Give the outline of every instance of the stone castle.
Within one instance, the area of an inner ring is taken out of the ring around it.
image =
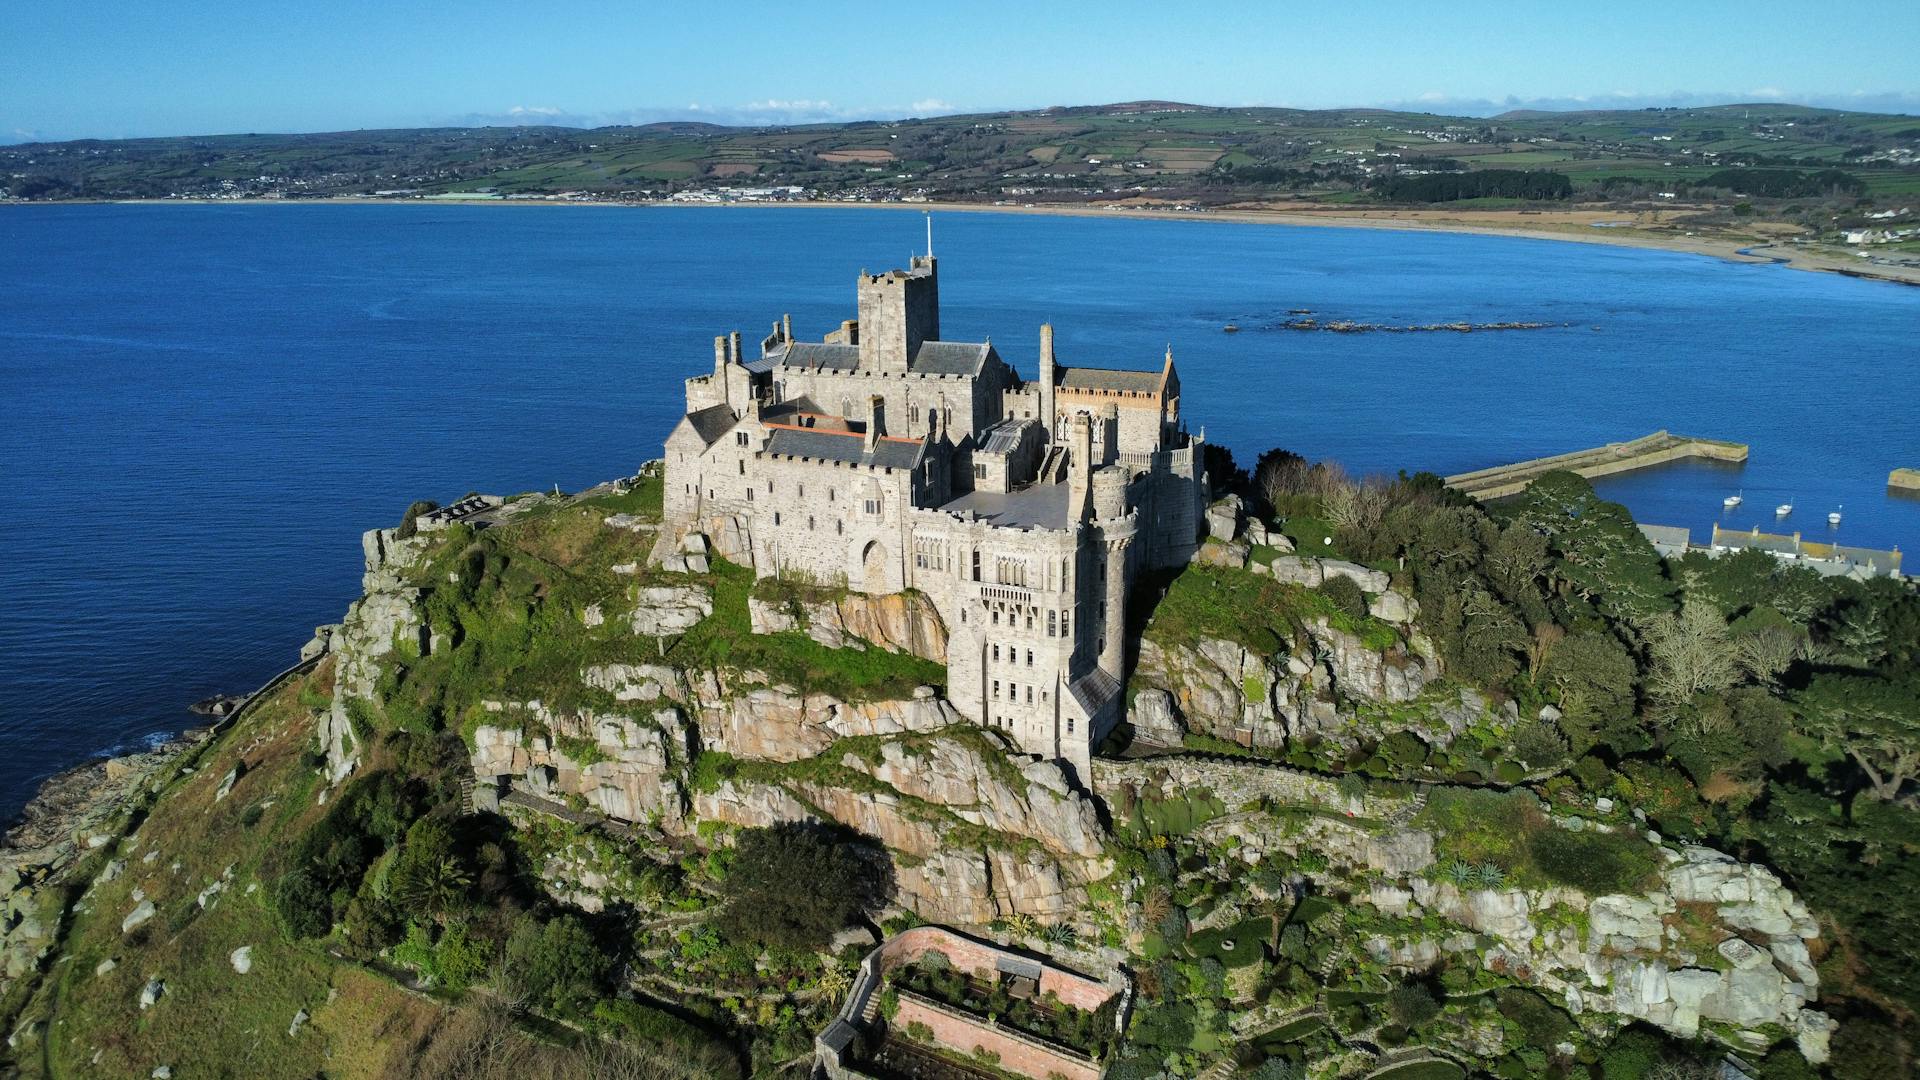
[[[948,629],[948,697],[961,714],[1009,736],[1023,751],[1073,764],[1084,779],[1093,751],[1122,718],[1125,707],[1127,596],[1139,573],[1188,562],[1206,530],[1202,440],[1187,431],[1180,415],[1180,385],[1170,350],[1157,371],[1065,366],[1055,358],[1051,325],[1040,327],[1036,378],[1025,380],[990,345],[941,339],[937,264],[931,254],[912,258],[909,269],[858,275],[856,316],[814,343],[794,338],[790,316],[775,324],[754,358],[744,356],[740,332],[715,338],[712,372],[686,380],[686,412],[665,443],[665,517],[672,530],[714,536],[721,551],[759,574],[877,594],[917,590],[931,601]]]

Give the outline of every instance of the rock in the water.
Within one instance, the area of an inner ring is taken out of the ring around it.
[[[242,946],[232,951],[230,955],[230,962],[236,973],[243,974],[249,973],[252,965],[251,958],[252,946]]]

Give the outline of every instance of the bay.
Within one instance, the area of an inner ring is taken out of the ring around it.
[[[683,403],[681,380],[710,367],[712,335],[739,328],[751,344],[785,313],[812,339],[852,316],[854,274],[902,265],[925,242],[921,215],[886,209],[315,205],[17,205],[0,209],[0,516],[11,542],[0,560],[0,819],[12,814],[51,771],[191,724],[184,704],[216,692],[243,691],[288,664],[315,624],[335,621],[358,592],[360,532],[395,522],[411,499],[587,486],[654,458]],[[1155,368],[1170,345],[1183,380],[1185,417],[1246,462],[1270,445],[1343,462],[1352,473],[1464,470],[1631,438],[1660,428],[1751,444],[1745,468],[1681,465],[1602,481],[1644,521],[1689,526],[1703,540],[1726,494],[1743,488],[1746,502],[1726,526],[1775,528],[1772,506],[1789,499],[1809,536],[1880,548],[1920,539],[1920,502],[1886,492],[1888,469],[1919,464],[1920,289],[1690,255],[1498,237],[1185,221],[968,213],[936,215],[945,338],[994,341],[1004,358],[1031,375],[1040,321],[1054,322],[1063,363]],[[1319,319],[1395,325],[1538,322],[1549,328],[1495,332],[1334,334],[1274,328],[1300,309]],[[1844,525],[1829,532],[1825,512],[1844,503]]]

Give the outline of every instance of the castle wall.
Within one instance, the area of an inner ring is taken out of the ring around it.
[[[842,336],[860,347],[861,365],[853,371],[780,367],[756,375],[742,364],[738,334],[715,339],[715,371],[685,381],[689,414],[667,439],[665,507],[670,524],[707,529],[722,518],[723,549],[765,576],[783,574],[875,594],[918,588],[932,601],[948,629],[948,697],[960,714],[1011,737],[1023,751],[1066,762],[1088,777],[1092,748],[1118,723],[1124,710],[1126,596],[1143,568],[1180,566],[1196,551],[1205,511],[1199,444],[1178,428],[1178,382],[1169,363],[1156,391],[1070,388],[1055,379],[1049,327],[1042,330],[1041,380],[1027,384],[990,349],[978,375],[942,375],[906,370],[913,349],[938,338],[937,281],[931,261],[916,259],[912,270],[859,278],[860,320],[843,325]],[[885,436],[931,439],[918,468],[894,469],[765,453],[770,428],[760,420],[759,402],[805,396],[826,413],[860,419],[877,397]],[[1069,448],[1066,528],[998,527],[936,509],[976,485],[975,464],[988,469],[979,487],[1008,492],[1030,481],[1051,444]],[[977,453],[978,433],[1007,418],[1040,420],[1008,454]],[[767,342],[790,341],[790,329],[779,323]]]
[[[1089,727],[1066,693],[1067,682],[1094,664],[1093,626],[1083,624],[1088,548],[1080,542],[1080,530],[1008,529],[962,520],[937,510],[913,513],[910,528],[914,550],[910,584],[931,597],[949,630],[948,697],[963,716],[1007,734],[1025,751],[1051,758],[1075,759],[1074,744],[1085,740]]]

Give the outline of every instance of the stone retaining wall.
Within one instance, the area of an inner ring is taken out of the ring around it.
[[[1101,1069],[1093,1060],[1049,1045],[1020,1032],[995,1026],[979,1018],[910,992],[900,991],[898,1010],[892,1022],[895,1029],[903,1031],[913,1024],[924,1024],[929,1030],[932,1043],[969,1055],[984,1051],[998,1055],[998,1065],[1003,1069],[1034,1078],[1064,1077],[1068,1080],[1099,1080]]]

